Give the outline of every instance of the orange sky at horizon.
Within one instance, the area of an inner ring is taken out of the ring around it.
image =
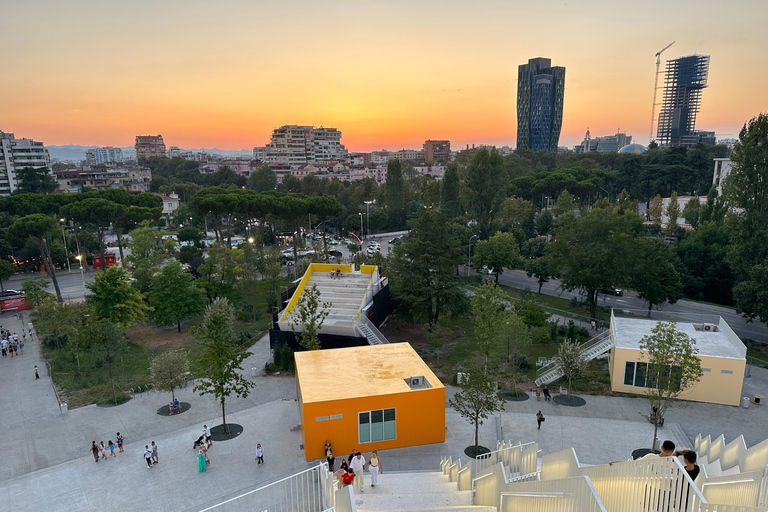
[[[538,55],[566,67],[564,120],[560,145],[579,144],[588,126],[593,136],[608,135],[620,128],[644,145],[648,141],[656,51],[675,39],[662,60],[700,52],[711,55],[709,86],[704,92],[696,129],[716,130],[718,137],[736,137],[743,123],[768,107],[764,84],[768,82],[768,34],[763,25],[768,16],[768,2],[738,2],[725,10],[721,1],[710,0],[669,2],[650,0],[640,7],[602,0],[580,3],[481,1],[470,4],[456,1],[386,2],[347,1],[308,2],[169,1],[159,4],[144,0],[115,4],[109,2],[32,0],[5,5],[0,27],[6,75],[0,82],[0,129],[55,145],[67,144],[132,146],[135,134],[163,134],[166,144],[189,148],[248,149],[268,143],[272,129],[286,123],[336,127],[343,132],[342,142],[350,151],[420,148],[425,139],[450,139],[454,149],[473,144],[515,145],[517,66]]]

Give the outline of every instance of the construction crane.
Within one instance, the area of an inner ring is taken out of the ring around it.
[[[658,80],[660,64],[660,55],[666,50],[672,46],[676,42],[673,41],[655,54],[656,58],[656,70],[654,86],[652,109],[651,122],[650,132],[649,137],[649,144],[653,139],[654,141],[653,130],[655,118],[655,109],[657,96],[658,86]]]

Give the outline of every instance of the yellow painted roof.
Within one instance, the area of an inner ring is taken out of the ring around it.
[[[410,389],[405,380],[413,375],[423,375],[432,388],[443,388],[442,384],[411,346],[407,343],[388,344],[299,352],[295,353],[296,372],[304,403],[319,402],[406,392],[420,392]]]

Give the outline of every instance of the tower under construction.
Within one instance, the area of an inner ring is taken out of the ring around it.
[[[678,146],[690,146],[698,142],[700,138],[695,129],[696,116],[699,111],[702,90],[707,87],[710,56],[706,55],[691,55],[667,61],[662,106],[658,117],[657,134],[657,141],[661,147]]]

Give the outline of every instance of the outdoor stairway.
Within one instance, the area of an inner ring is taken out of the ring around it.
[[[366,484],[365,491],[361,493],[356,487],[354,491],[357,512],[382,511],[419,512],[496,512],[496,507],[480,506],[472,506],[472,500],[471,491],[461,491],[457,490],[456,484],[447,480],[441,472],[401,472],[395,473],[385,472],[379,476],[379,485],[374,488],[370,487],[370,480],[366,470]]]
[[[357,319],[358,312],[365,298],[371,278],[370,274],[344,273],[340,279],[333,279],[326,273],[313,273],[306,283],[305,290],[315,285],[320,294],[319,301],[332,304],[325,322],[330,323],[337,321],[346,321],[351,323]],[[294,314],[288,316],[288,321],[295,321]]]
[[[389,343],[389,342],[384,336],[364,315],[359,321],[355,322],[355,330],[368,340],[369,345],[375,345]]]
[[[597,335],[587,342],[580,346],[580,352],[587,362],[604,354],[608,351],[615,345],[615,341],[611,335],[610,329],[605,331]],[[550,383],[563,376],[563,372],[556,360],[541,368],[537,372],[537,377],[535,380],[536,385],[539,386]]]

